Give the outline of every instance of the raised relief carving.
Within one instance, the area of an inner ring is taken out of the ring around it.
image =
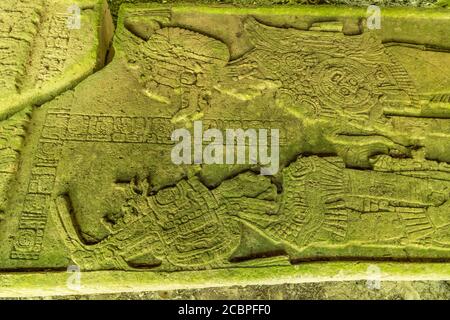
[[[79,84],[74,92],[68,92],[34,111],[23,153],[23,160],[7,206],[4,198],[3,228],[6,240],[0,251],[4,268],[39,267],[60,267],[71,261],[85,270],[124,270],[145,269],[163,271],[194,270],[230,267],[276,265],[326,259],[359,260],[448,259],[450,178],[449,94],[450,84],[446,78],[429,72],[430,64],[415,66],[398,55],[417,50],[417,59],[450,62],[445,46],[430,48],[392,41],[382,34],[366,30],[349,35],[340,21],[311,21],[299,14],[282,18],[292,22],[280,23],[280,17],[237,11],[225,15],[197,12],[195,8],[180,12],[175,8],[130,8],[123,11],[115,42],[116,56],[107,67]],[[259,165],[175,165],[170,161],[171,133],[178,128],[192,129],[192,122],[201,120],[205,128],[280,129],[280,172],[272,177],[261,176]],[[16,173],[15,163],[19,149],[15,141],[0,139],[0,174]],[[1,124],[12,138],[23,139],[28,116],[25,112]],[[58,47],[63,51],[65,35],[61,33]],[[297,19],[303,21],[303,28],[291,25]],[[214,24],[219,17],[224,25],[219,27]],[[419,24],[419,33],[427,29]],[[191,18],[193,11],[200,19]]]

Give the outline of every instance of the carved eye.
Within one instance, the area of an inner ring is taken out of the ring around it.
[[[195,74],[192,72],[188,71],[184,71],[181,75],[181,76],[180,80],[182,84],[188,85],[192,85],[196,83],[197,79],[196,74]]]

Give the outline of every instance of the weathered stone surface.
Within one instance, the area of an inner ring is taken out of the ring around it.
[[[112,36],[113,27],[106,2],[94,0],[70,1],[25,0],[13,1],[5,0],[0,3],[0,119],[4,121],[0,122],[0,218],[5,208],[8,188],[17,170],[19,152],[25,136],[25,128],[28,122],[32,106],[42,104],[74,86],[96,70],[103,67]],[[79,26],[74,23],[79,10]]]
[[[40,108],[25,109],[0,124],[0,129],[14,137],[26,137],[25,147],[21,148],[21,139],[6,141],[10,146],[5,155],[15,159],[4,171],[10,175],[3,188],[9,188],[0,225],[0,268],[4,270],[63,269],[75,264],[85,271],[103,271],[106,278],[114,276],[114,270],[166,272],[193,271],[201,280],[209,269],[249,270],[293,268],[311,261],[397,261],[402,267],[413,261],[434,262],[447,269],[450,256],[450,164],[450,14],[448,9],[383,9],[382,29],[369,31],[365,22],[366,10],[327,7],[255,8],[234,8],[180,5],[122,6],[114,42],[114,57],[110,64]],[[279,172],[272,176],[260,175],[261,165],[174,164],[170,157],[174,144],[170,138],[175,129],[195,130],[195,121],[202,121],[205,130],[209,128],[276,129],[280,131]],[[316,298],[327,298],[343,288],[358,288],[359,282],[325,285]],[[446,284],[429,282],[418,295]],[[25,133],[23,118],[32,111],[32,120]],[[401,266],[389,274],[401,276]],[[329,277],[339,273],[331,265]],[[312,298],[317,296],[300,285]],[[20,168],[15,162],[20,151]],[[223,282],[230,275],[223,271]]]
[[[0,31],[1,36],[0,67],[0,119],[4,119],[18,111],[31,105],[39,105],[47,101],[73,86],[88,75],[103,65],[105,58],[105,52],[108,48],[112,30],[106,14],[106,2],[95,0],[68,1],[64,0],[51,1],[43,0],[29,0],[11,1],[7,0],[1,2],[0,9],[1,18]],[[79,13],[79,27],[76,21]]]

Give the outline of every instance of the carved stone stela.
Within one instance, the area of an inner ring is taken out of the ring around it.
[[[76,264],[83,270],[128,270],[173,271],[225,268],[283,266],[322,260],[425,261],[449,261],[450,253],[450,10],[413,11],[407,16],[400,9],[382,19],[382,29],[368,30],[365,19],[343,9],[337,16],[325,9],[230,8],[175,6],[125,6],[120,10],[113,45],[113,61],[97,72],[99,61],[106,61],[106,50],[98,50],[107,40],[101,32],[102,1],[81,1],[83,30],[70,30],[64,27],[66,2],[20,0],[15,8],[8,1],[0,3],[0,102],[0,151],[0,268],[5,271],[62,268]],[[194,121],[202,121],[204,128],[276,129],[280,132],[280,169],[274,176],[261,176],[259,164],[173,164],[171,132],[182,127],[192,131]],[[430,25],[426,12],[435,19]]]

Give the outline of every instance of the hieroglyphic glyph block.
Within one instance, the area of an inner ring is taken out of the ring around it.
[[[32,106],[37,106],[53,98],[62,92],[71,88],[104,64],[108,47],[112,36],[112,26],[106,5],[103,1],[25,0],[14,1],[7,0],[0,2],[0,119],[4,121],[0,122],[0,213],[5,210],[8,187],[16,172],[18,158]],[[78,24],[71,25],[72,20],[79,20]]]

